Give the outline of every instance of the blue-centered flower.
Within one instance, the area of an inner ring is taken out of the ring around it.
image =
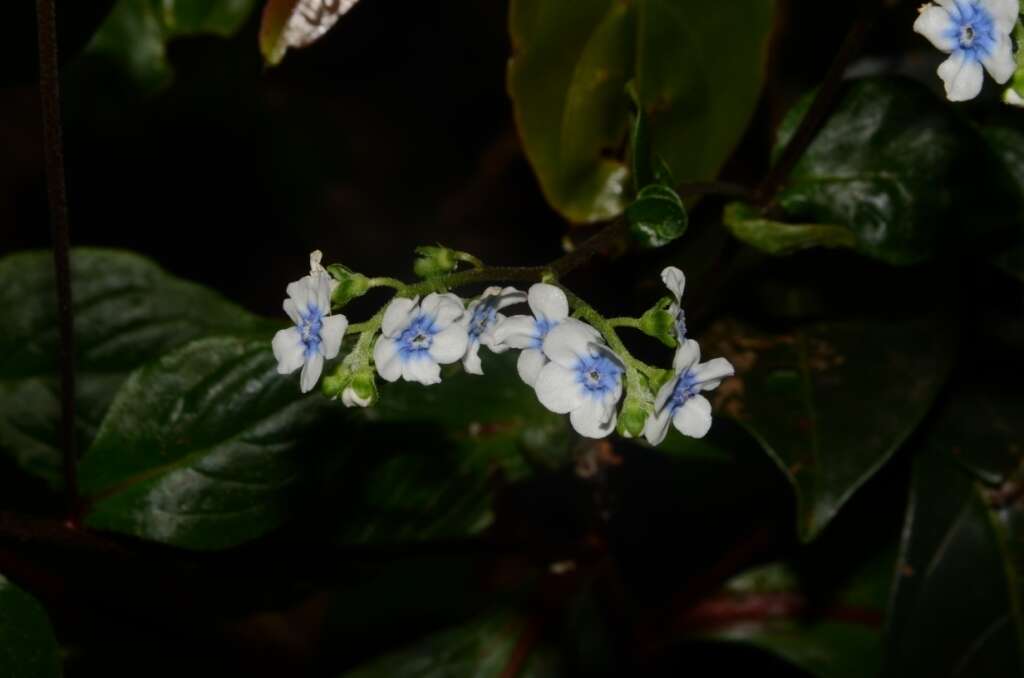
[[[504,352],[509,346],[495,339],[494,330],[506,317],[499,312],[505,307],[527,301],[527,294],[512,287],[501,288],[494,286],[486,289],[480,297],[470,303],[461,322],[466,328],[468,336],[468,344],[463,360],[464,369],[469,373],[479,375],[483,374],[479,351],[481,344],[496,353]]]
[[[454,294],[430,293],[419,303],[418,298],[396,298],[389,304],[382,319],[381,334],[374,347],[374,360],[378,374],[386,381],[393,382],[402,379],[428,385],[440,382],[440,365],[456,362],[464,356],[468,345],[468,334],[464,325],[459,322],[465,312],[462,300]]]
[[[495,344],[521,350],[517,365],[518,373],[525,383],[533,387],[541,370],[549,361],[543,350],[543,342],[550,331],[569,317],[569,306],[565,293],[556,286],[544,283],[538,283],[531,286],[528,292],[527,302],[534,315],[518,315],[507,318],[498,323],[494,330],[493,336]],[[586,326],[591,332],[594,340],[600,341],[600,334]]]
[[[927,38],[938,49],[951,55],[938,67],[938,74],[944,82],[947,98],[952,101],[972,100],[981,90],[984,78],[983,69],[999,84],[1006,84],[1016,69],[1011,36],[1019,15],[1019,0],[934,0],[936,4],[928,3],[919,8],[919,15],[914,24],[914,30]]]
[[[325,359],[337,357],[348,322],[344,315],[330,315],[330,276],[325,273],[316,272],[290,284],[286,289],[288,296],[282,305],[294,325],[275,334],[272,344],[273,351],[278,363],[277,369],[280,374],[290,374],[301,367],[300,388],[303,393],[311,391],[320,377]]]
[[[644,435],[650,444],[658,445],[665,439],[670,424],[674,424],[678,431],[684,435],[700,439],[709,431],[711,424],[711,403],[700,393],[716,388],[723,379],[734,374],[732,363],[723,358],[716,358],[705,363],[700,363],[700,348],[695,340],[687,340],[678,347],[673,363],[675,375],[661,387],[655,400],[655,407],[645,426]]]
[[[535,387],[538,398],[547,409],[560,414],[568,413],[573,427],[580,435],[591,438],[603,438],[615,429],[617,418],[617,405],[622,395],[624,366],[620,358],[596,337],[594,329],[577,319],[567,318],[549,331],[543,342],[543,351],[550,361],[538,372]]]

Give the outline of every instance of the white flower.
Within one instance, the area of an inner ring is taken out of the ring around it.
[[[682,345],[686,338],[686,330],[685,315],[682,309],[681,302],[685,286],[685,277],[682,271],[675,267],[666,267],[661,274],[662,280],[675,298],[675,302],[669,306],[668,311],[674,318],[674,331],[678,344]]]
[[[464,356],[468,343],[467,329],[459,322],[465,311],[462,301],[456,295],[431,293],[418,303],[418,298],[396,298],[386,308],[382,322],[382,334],[374,346],[374,359],[378,373],[385,381],[394,382],[400,378],[428,385],[440,382],[440,365],[456,362]]]
[[[667,435],[669,424],[673,423],[679,432],[690,437],[702,438],[711,427],[711,404],[700,392],[715,389],[723,379],[734,374],[734,367],[725,358],[716,358],[705,363],[700,363],[700,348],[694,340],[687,340],[677,350],[673,363],[675,376],[662,386],[656,397],[654,411],[645,424],[644,435],[651,445],[659,445]]]
[[[283,307],[295,326],[276,332],[272,345],[280,374],[289,374],[301,367],[300,388],[303,393],[311,391],[320,377],[325,359],[337,357],[348,322],[344,315],[330,315],[330,278],[325,272],[303,277],[287,286],[288,299],[284,300]]]
[[[519,315],[506,318],[495,327],[493,337],[496,344],[522,350],[517,363],[518,372],[523,381],[531,386],[535,385],[538,375],[548,360],[542,349],[544,340],[550,330],[566,319],[569,314],[568,301],[563,291],[556,286],[544,283],[536,283],[529,288],[527,301],[534,316]],[[594,331],[595,341],[601,336]]]
[[[998,84],[1005,84],[1016,70],[1011,38],[1019,13],[1019,0],[934,0],[938,4],[927,3],[919,8],[919,15],[914,24],[914,30],[927,38],[938,49],[951,56],[938,67],[938,74],[944,82],[947,98],[952,101],[967,101],[977,96],[983,85],[983,67]]]
[[[315,250],[309,254],[310,270],[310,276],[322,275],[326,276],[330,282],[330,290],[332,294],[334,290],[340,283],[332,277],[322,265],[321,262],[323,256],[321,250]]]
[[[495,286],[487,288],[479,298],[470,303],[461,322],[468,332],[468,344],[463,360],[464,369],[469,373],[479,375],[483,374],[479,352],[480,345],[484,345],[494,352],[499,353],[507,350],[508,346],[495,340],[494,331],[497,325],[506,319],[498,310],[513,304],[526,302],[527,294],[512,287],[503,288]]]
[[[548,332],[543,344],[543,351],[550,360],[538,373],[535,386],[539,400],[549,410],[562,414],[569,413],[573,428],[581,435],[591,438],[603,438],[615,429],[617,417],[616,407],[623,391],[622,378],[625,368],[619,357],[606,346],[596,340],[593,328],[575,319],[566,319]]]

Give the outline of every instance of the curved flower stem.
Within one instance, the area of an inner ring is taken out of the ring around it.
[[[459,261],[470,264],[475,269],[481,269],[485,268],[484,263],[477,257],[467,252],[457,251],[455,254],[455,258]]]
[[[615,327],[627,327],[635,329],[640,329],[640,321],[638,318],[626,317],[615,317],[615,318],[606,319],[610,326]]]
[[[357,350],[362,344],[368,334],[372,340],[372,335],[376,333],[382,322],[385,306],[369,319],[361,323],[350,324],[346,330],[345,335],[362,334],[356,347]]]
[[[407,285],[398,279],[387,277],[376,277],[369,279],[369,288],[384,287],[391,287],[397,290],[403,290]]]

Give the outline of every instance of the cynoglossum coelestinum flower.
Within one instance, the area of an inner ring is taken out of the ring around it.
[[[548,332],[543,342],[543,351],[550,361],[542,367],[536,379],[535,387],[539,400],[547,409],[560,414],[568,413],[573,427],[580,435],[591,438],[602,438],[614,430],[617,418],[617,405],[623,390],[622,378],[625,368],[620,358],[607,346],[595,339],[593,328],[580,321],[570,318],[564,320]]]
[[[685,276],[679,268],[669,266],[665,268],[661,274],[662,280],[676,300],[667,310],[675,319],[674,325],[675,337],[680,346],[686,339],[686,330],[685,315],[682,308],[681,302],[685,286]]]
[[[273,339],[272,346],[280,374],[290,374],[301,367],[300,388],[303,393],[311,391],[320,377],[325,359],[337,357],[348,322],[344,315],[330,315],[330,277],[325,273],[318,273],[301,278],[287,286],[288,297],[282,306],[295,326],[277,332]]]
[[[711,404],[700,392],[715,389],[723,379],[734,374],[732,363],[723,358],[716,358],[705,363],[700,363],[700,348],[695,340],[686,340],[677,350],[673,363],[675,375],[661,387],[656,397],[654,411],[645,425],[644,436],[651,445],[659,445],[666,436],[671,422],[682,435],[698,438],[705,436],[711,425]]]
[[[938,49],[951,55],[938,67],[938,74],[944,82],[947,98],[952,101],[965,101],[975,98],[981,90],[984,78],[983,69],[999,84],[1006,84],[1016,69],[1011,36],[1019,15],[1019,0],[935,0],[919,7],[919,15],[914,24],[914,30],[924,36]]]
[[[545,283],[536,283],[528,289],[527,302],[534,315],[519,315],[506,318],[495,327],[493,335],[496,344],[522,350],[517,363],[518,372],[523,381],[533,387],[541,370],[549,361],[543,351],[543,343],[548,333],[555,327],[568,318],[569,312],[568,301],[564,292],[556,286]],[[594,341],[600,341],[600,334],[586,326],[592,332]]]
[[[402,379],[428,385],[440,383],[440,365],[456,362],[464,356],[468,345],[468,334],[465,326],[458,322],[465,312],[462,300],[454,294],[430,293],[420,303],[417,298],[397,298],[391,301],[384,313],[381,328],[382,333],[374,347],[374,359],[378,374],[386,381],[393,382]]]
[[[464,369],[469,373],[479,375],[483,374],[479,351],[481,345],[488,347],[492,352],[499,353],[507,350],[508,346],[495,340],[494,329],[506,318],[499,311],[508,306],[527,301],[527,294],[512,287],[501,288],[494,286],[486,289],[480,297],[470,303],[461,321],[466,328],[468,336],[468,344],[463,360]]]

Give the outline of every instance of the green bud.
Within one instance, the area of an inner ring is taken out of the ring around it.
[[[352,380],[352,373],[343,364],[338,366],[334,374],[325,376],[322,381],[321,388],[324,395],[332,399],[339,397]]]
[[[617,429],[620,434],[626,437],[635,438],[642,435],[646,422],[653,411],[653,404],[648,400],[628,394],[624,403],[618,420]]]
[[[363,295],[370,289],[370,280],[362,274],[355,272],[340,264],[333,264],[325,268],[337,283],[332,293],[332,305],[336,307],[343,307],[350,301]]]
[[[675,335],[675,317],[668,309],[674,301],[669,297],[663,297],[656,305],[644,313],[640,320],[640,328],[644,333],[657,339],[669,347],[677,347],[677,342]]]
[[[374,371],[369,368],[365,368],[354,375],[342,395],[342,400],[346,407],[358,406],[363,407],[368,407],[374,404],[379,398]]]
[[[425,246],[417,247],[415,251],[419,256],[414,263],[414,271],[420,278],[430,278],[447,274],[455,270],[458,262],[457,253],[451,249],[440,246]]]

